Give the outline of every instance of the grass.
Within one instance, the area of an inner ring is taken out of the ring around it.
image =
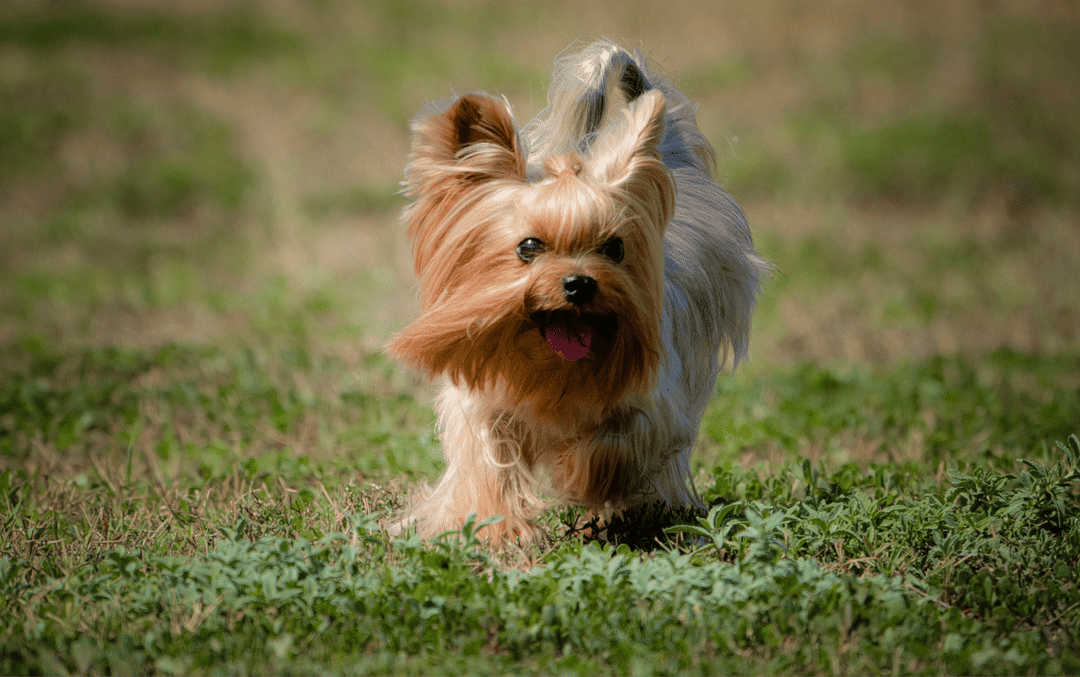
[[[1076,578],[1080,441],[1047,445],[1074,425],[1080,361],[1000,352],[975,365],[958,357],[888,370],[848,372],[806,365],[784,376],[728,379],[708,415],[698,456],[716,460],[698,479],[715,511],[678,529],[693,538],[661,550],[641,539],[635,550],[561,537],[547,548],[517,555],[518,569],[499,561],[472,537],[428,544],[385,536],[377,521],[402,501],[395,477],[438,473],[429,411],[403,392],[392,367],[376,355],[365,358],[366,383],[341,383],[341,365],[293,352],[266,358],[168,346],[156,352],[98,349],[72,359],[26,344],[5,363],[25,362],[4,376],[2,453],[11,467],[0,475],[0,500],[4,503],[0,569],[6,616],[4,672],[499,672],[691,671],[696,672],[1014,672],[1075,671],[1080,600]],[[550,524],[573,523],[574,515],[552,514]],[[739,458],[748,451],[764,458],[747,466]]]
[[[670,14],[645,3],[574,10],[323,0],[263,7],[235,1],[173,11],[118,3],[15,4],[0,14],[0,674],[555,673],[981,673],[1072,674],[1080,671],[1080,290],[1073,269],[1080,252],[1080,135],[1060,114],[1080,99],[1074,68],[1080,30],[1045,9],[1011,13],[979,3],[956,3],[941,17],[900,8],[904,21],[862,3],[840,2],[818,19],[797,9],[693,4]],[[381,355],[381,343],[415,313],[414,282],[394,195],[408,146],[408,117],[427,100],[478,89],[507,94],[522,122],[542,107],[549,60],[573,40],[601,34],[642,42],[702,106],[698,119],[717,148],[723,181],[744,205],[762,253],[777,265],[755,320],[751,361],[720,380],[698,439],[693,465],[709,514],[643,508],[598,530],[572,509],[545,513],[551,542],[521,551],[491,553],[467,526],[459,536],[429,543],[386,535],[381,526],[417,485],[442,471],[428,384]],[[687,38],[683,13],[716,39]]]

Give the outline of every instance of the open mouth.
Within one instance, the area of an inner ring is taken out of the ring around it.
[[[617,321],[614,316],[575,313],[564,311],[537,313],[534,317],[546,342],[553,352],[569,361],[576,361],[585,357],[594,347],[594,343],[614,333]]]

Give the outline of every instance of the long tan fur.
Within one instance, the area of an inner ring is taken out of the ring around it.
[[[768,266],[755,254],[742,212],[712,179],[712,150],[693,122],[693,110],[681,93],[649,69],[643,58],[604,40],[558,62],[547,109],[521,134],[505,101],[478,94],[464,96],[417,118],[404,187],[411,203],[404,213],[421,290],[422,314],[391,340],[388,349],[396,358],[447,380],[435,404],[447,470],[437,483],[419,496],[400,525],[414,524],[426,537],[459,527],[468,515],[505,517],[482,533],[498,543],[533,540],[541,534],[535,518],[553,500],[601,510],[653,499],[684,505],[700,504],[689,475],[689,455],[720,365],[719,352],[730,345],[743,357],[759,278]],[[553,333],[579,343],[567,357]]]

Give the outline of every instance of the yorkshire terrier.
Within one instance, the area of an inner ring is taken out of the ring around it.
[[[553,502],[585,506],[598,515],[644,503],[702,507],[692,481],[689,460],[700,422],[729,348],[735,365],[746,356],[752,311],[767,264],[756,254],[747,221],[734,200],[714,181],[714,151],[695,123],[696,106],[651,67],[639,49],[633,54],[607,40],[556,60],[547,108],[519,133],[506,100],[475,93],[430,107],[413,121],[414,138],[403,185],[411,203],[404,212],[420,285],[422,313],[387,345],[392,356],[447,380],[434,405],[447,467],[441,479],[417,500],[399,526],[414,524],[428,538],[460,527],[468,516],[503,518],[479,532],[497,544],[534,541],[544,534],[536,519]]]

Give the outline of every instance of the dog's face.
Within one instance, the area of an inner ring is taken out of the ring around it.
[[[477,94],[461,98],[446,111],[417,123],[405,190],[415,201],[406,211],[424,308],[420,317],[390,342],[391,353],[472,389],[502,387],[512,406],[531,406],[533,416],[558,417],[573,412],[598,412],[616,404],[629,393],[651,389],[661,357],[660,325],[663,300],[663,234],[674,208],[674,185],[655,148],[663,134],[664,98],[658,93],[647,93],[632,105],[622,121],[599,134],[584,158],[575,154],[547,159],[543,179],[528,181],[516,131],[505,104]]]

